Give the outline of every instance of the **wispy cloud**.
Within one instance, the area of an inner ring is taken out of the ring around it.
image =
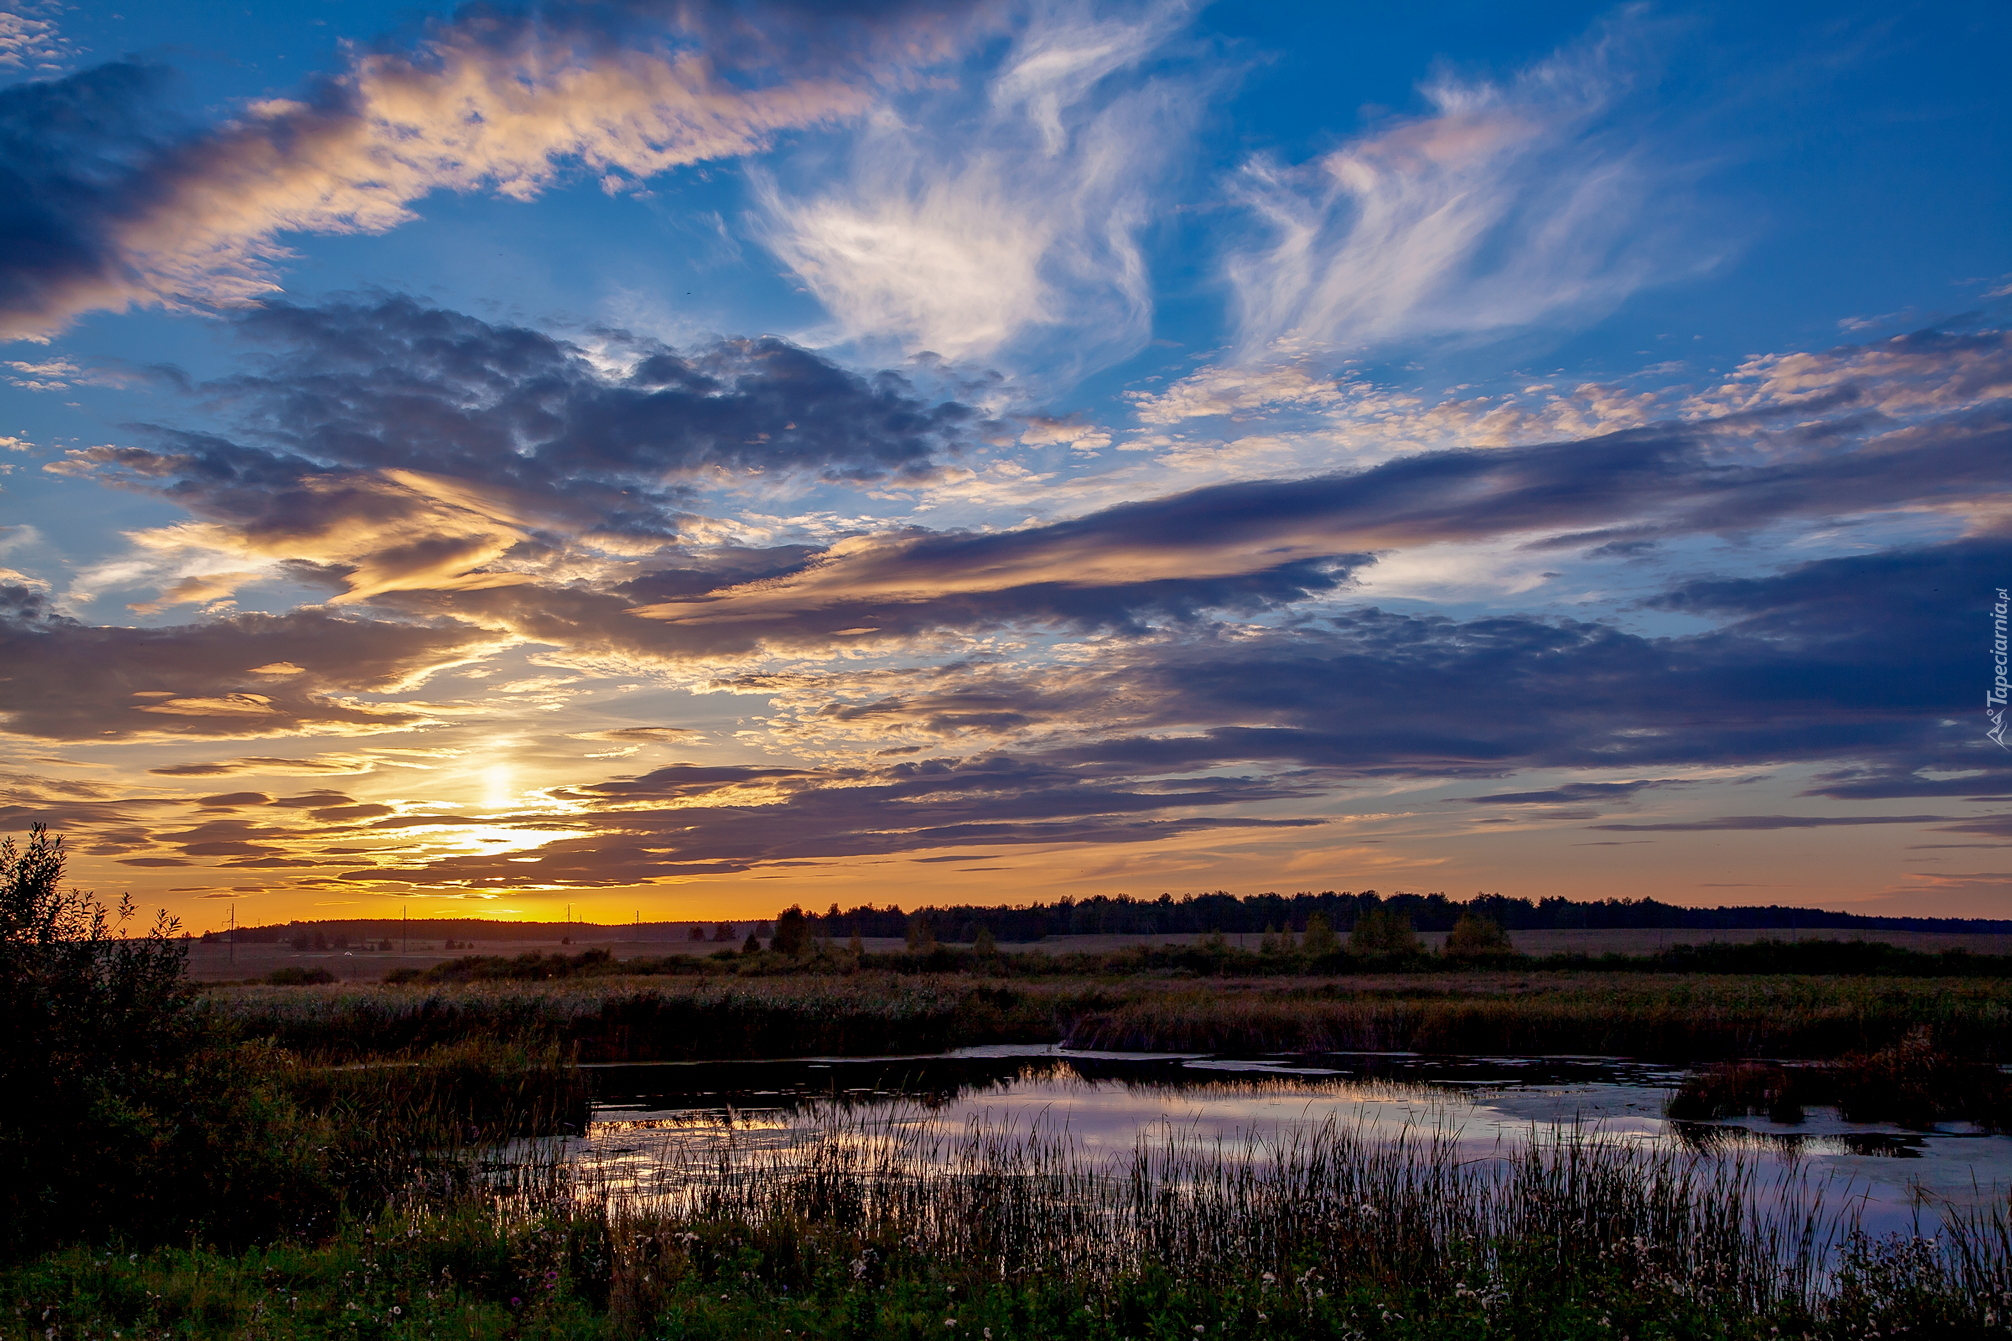
[[[1422,337],[1472,335],[1605,309],[1659,273],[1662,238],[1644,209],[1659,183],[1635,132],[1611,122],[1637,65],[1622,27],[1613,27],[1505,82],[1467,82],[1446,74],[1423,86],[1432,112],[1369,132],[1305,165],[1255,159],[1246,166],[1235,192],[1256,222],[1255,238],[1228,261],[1242,361]]]
[[[759,176],[763,238],[827,308],[843,336],[961,359],[1007,358],[1036,346],[1074,372],[1134,351],[1148,335],[1151,289],[1136,235],[1149,219],[1151,196],[1191,127],[1199,99],[1193,76],[1138,73],[1174,36],[1189,6],[1165,1],[1098,15],[1088,4],[1056,0],[1039,6],[982,89],[939,90],[879,111],[856,133],[839,180],[799,186],[774,176]]]

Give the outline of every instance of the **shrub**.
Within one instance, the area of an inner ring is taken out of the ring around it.
[[[1408,918],[1387,909],[1371,908],[1359,916],[1350,934],[1348,947],[1351,954],[1364,957],[1409,956],[1420,954],[1422,949]]]
[[[1489,919],[1467,912],[1455,924],[1444,943],[1444,954],[1457,958],[1476,958],[1513,954],[1514,948],[1509,935],[1501,925]]]
[[[115,927],[133,916],[130,898],[112,910],[90,893],[60,888],[65,861],[61,840],[35,825],[24,847],[0,842],[0,1073],[0,1253],[116,1234],[144,1241],[196,1232],[221,1239],[260,1233],[314,1214],[329,1201],[316,1156],[316,1135],[274,1083],[284,1061],[260,1045],[228,1047],[198,1009],[173,921],[163,915],[143,938],[115,935]]]
[[[298,966],[282,966],[269,973],[263,980],[266,984],[278,986],[321,985],[334,983],[338,980],[335,974],[322,967],[306,968]]]

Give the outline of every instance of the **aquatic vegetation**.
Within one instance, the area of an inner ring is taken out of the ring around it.
[[[1829,1058],[1888,1047],[1925,1027],[1937,1046],[1977,1059],[2001,1058],[2012,1048],[2012,983],[1983,979],[1735,977],[1463,972],[1318,980],[1141,978],[1004,982],[978,975],[853,974],[848,976],[635,978],[610,976],[545,982],[502,980],[403,986],[229,987],[207,993],[206,1011],[242,1037],[264,1038],[309,1058],[335,1060],[404,1055],[474,1039],[566,1047],[583,1062],[916,1052],[987,1043],[1064,1041],[1079,1048],[1256,1052],[1336,1050],[1606,1054],[1697,1061],[1759,1056]]]
[[[1836,1107],[1847,1122],[1892,1122],[1921,1129],[1948,1120],[1968,1120],[2000,1132],[2012,1125],[2012,1081],[1994,1065],[1959,1057],[1939,1048],[1925,1030],[1917,1030],[1895,1045],[1869,1053],[1854,1053],[1833,1061],[1784,1065],[1778,1062],[1746,1061],[1704,1067],[1685,1078],[1667,1108],[1670,1117],[1705,1119],[1760,1114],[1782,1123],[1800,1123],[1808,1106]]]
[[[1763,1056],[1826,1057],[1887,1047],[1923,1028],[1938,1046],[1978,1058],[2004,1057],[2012,1043],[2012,990],[1997,982],[1970,980],[1523,975],[1486,979],[1465,990],[1452,974],[1419,981],[1409,989],[1362,990],[1363,983],[1277,992],[1198,990],[1141,993],[1118,1007],[1086,1011],[1072,1021],[1067,1040],[1076,1047],[1244,1052],[1409,1050],[1426,1052],[1581,1053],[1694,1060]]]
[[[669,1170],[650,1189],[580,1186],[549,1165],[511,1185],[415,1196],[318,1244],[280,1243],[230,1256],[193,1248],[130,1254],[77,1248],[0,1274],[0,1337],[128,1335],[297,1336],[982,1338],[1328,1338],[1719,1337],[2004,1336],[2012,1234],[2001,1209],[1956,1218],[1930,1237],[1870,1238],[1797,1174],[1560,1132],[1480,1162],[1459,1160],[1433,1133],[1375,1142],[1342,1125],[1226,1148],[1167,1136],[1142,1142],[1118,1169],[1087,1161],[1062,1132],[973,1128],[947,1136],[839,1119],[793,1156],[750,1145]]]

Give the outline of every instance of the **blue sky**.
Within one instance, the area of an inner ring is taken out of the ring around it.
[[[2012,578],[2005,483],[2012,285],[2003,53],[2012,23],[2001,6],[917,4],[398,6],[18,5],[0,14],[1,328],[1,636],[10,826],[46,819],[72,836],[79,874],[210,924],[236,899],[242,918],[358,914],[416,900],[493,915],[716,916],[809,904],[1366,887],[2006,915],[2012,761],[1991,736],[1992,604]]]

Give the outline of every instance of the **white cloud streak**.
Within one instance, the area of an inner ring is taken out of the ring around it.
[[[1262,240],[1232,254],[1226,264],[1238,326],[1239,362],[1411,339],[1476,335],[1605,310],[1658,273],[1660,240],[1643,215],[1656,182],[1636,137],[1607,124],[1628,82],[1619,36],[1610,30],[1580,50],[1559,55],[1500,85],[1440,77],[1422,88],[1433,111],[1362,136],[1307,164],[1292,167],[1258,159],[1246,165],[1235,194],[1257,221]]]
[[[967,90],[930,93],[904,109],[884,108],[857,133],[842,180],[794,190],[772,176],[757,177],[763,239],[825,306],[843,337],[956,359],[1014,359],[1038,347],[1066,376],[1131,353],[1148,337],[1151,313],[1150,282],[1137,238],[1151,215],[1151,195],[1189,131],[1200,96],[1189,76],[1135,73],[1174,38],[1188,6],[1162,3],[1116,16],[1095,16],[1081,3],[1050,3],[1035,11],[978,100]]]

